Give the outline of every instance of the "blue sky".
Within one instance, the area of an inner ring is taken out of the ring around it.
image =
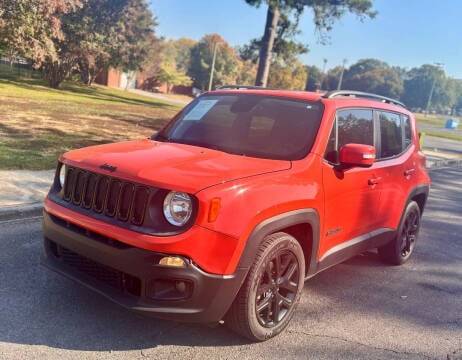
[[[360,59],[369,57],[381,59],[393,65],[398,65],[410,68],[425,63],[444,62],[446,72],[451,76],[462,79],[462,0],[374,0],[374,7],[379,13],[375,19],[361,22],[353,15],[347,15],[335,24],[330,36],[330,42],[326,45],[319,44],[314,29],[311,12],[305,12],[300,25],[302,32],[298,39],[310,46],[310,52],[302,57],[302,61],[307,64],[313,64],[322,67],[324,57],[328,60],[327,68],[341,64],[342,59],[346,58],[350,64]],[[260,37],[263,31],[266,12],[264,7],[256,9],[247,5],[244,0],[151,0],[152,8],[159,22],[157,33],[167,38],[189,37],[195,39],[201,38],[204,34],[216,32],[220,34],[233,46],[244,44],[253,38]]]

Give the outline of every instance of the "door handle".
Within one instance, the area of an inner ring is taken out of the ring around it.
[[[407,177],[411,175],[415,172],[415,169],[413,168],[409,169],[408,169],[404,171],[404,176]]]
[[[373,185],[377,185],[380,182],[381,178],[382,177],[375,177],[377,178],[372,178],[368,179],[368,185],[373,186]]]

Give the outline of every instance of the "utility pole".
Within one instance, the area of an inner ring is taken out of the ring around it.
[[[322,78],[320,86],[320,89],[321,91],[325,80],[326,74],[326,66],[328,61],[325,57],[323,60],[323,63]]]
[[[211,67],[210,77],[209,82],[208,91],[211,91],[212,89],[213,77],[214,75],[216,58],[218,46],[218,42],[217,41],[214,45],[213,55]]]
[[[347,61],[347,59],[343,59],[342,65],[342,69],[339,80],[337,88],[337,90],[341,90],[345,68]]]
[[[436,82],[436,75],[433,80],[429,95],[426,108],[426,114],[428,114],[430,108]],[[437,62],[438,63],[434,63],[438,68],[442,69],[444,65],[443,63]]]

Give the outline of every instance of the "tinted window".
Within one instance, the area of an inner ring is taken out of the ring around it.
[[[342,110],[337,113],[338,131],[338,150],[344,145],[350,143],[374,145],[373,114],[372,110],[351,109],[349,110]]]
[[[397,155],[401,153],[403,148],[402,143],[402,138],[401,117],[397,114],[385,112],[379,112],[380,131],[381,141],[381,151],[380,158],[386,158],[391,157]]]
[[[404,126],[404,148],[406,149],[411,145],[412,141],[412,130],[410,118],[407,116],[403,116]]]
[[[248,94],[233,94],[229,95],[212,95],[202,96],[191,103],[183,111],[169,126],[159,133],[155,140],[183,143],[205,147],[241,155],[277,159],[293,160],[302,158],[309,152],[316,136],[323,113],[323,105],[319,102],[298,101],[280,98]]]

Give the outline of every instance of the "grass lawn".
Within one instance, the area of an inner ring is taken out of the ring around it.
[[[147,137],[157,130],[181,108],[181,106],[121,90],[98,86],[89,87],[70,82],[64,83],[61,89],[57,90],[47,88],[41,79],[25,79],[9,74],[0,73],[0,169],[29,169],[36,170],[53,168],[59,155],[67,150],[96,144]]]
[[[416,115],[415,113],[417,124],[421,126],[426,135],[449,139],[453,140],[462,141],[462,133],[460,130],[455,131],[449,130],[444,130],[445,122],[450,118],[455,118],[460,120],[460,117],[455,117],[447,115],[428,115],[417,113]],[[461,129],[462,125],[462,121],[460,121],[459,129]]]

